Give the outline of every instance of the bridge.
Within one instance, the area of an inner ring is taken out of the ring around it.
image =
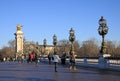
[[[26,63],[10,62],[1,62],[0,65],[0,81],[119,81],[120,79],[119,74],[120,76],[120,72],[116,70],[108,70],[96,68],[86,67],[81,67],[81,64],[78,63],[81,61],[78,61],[77,66],[80,65],[80,66],[79,68],[78,66],[76,71],[69,71],[69,66],[63,66],[59,63],[57,67],[58,72],[54,72],[54,64],[52,63],[53,64],[48,64],[47,59],[45,59],[46,61],[39,62],[38,66],[37,64],[37,67],[35,63],[30,63],[24,62]]]

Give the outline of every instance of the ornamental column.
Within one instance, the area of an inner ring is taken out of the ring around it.
[[[19,25],[16,26],[17,30],[15,34],[14,32],[16,42],[15,46],[16,44],[15,49],[15,57],[16,59],[23,54],[23,32],[21,31],[22,25],[17,24]]]

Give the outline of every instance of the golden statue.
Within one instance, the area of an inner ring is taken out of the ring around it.
[[[15,27],[17,27],[17,31],[21,31],[21,27],[23,27],[23,26],[19,24]]]

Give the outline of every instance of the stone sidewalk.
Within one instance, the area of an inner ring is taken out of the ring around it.
[[[37,66],[33,63],[26,63],[20,64],[16,62],[8,62],[4,63],[0,63],[0,81],[120,81],[120,76],[119,78],[120,73],[118,72],[109,71],[94,69],[90,68],[78,67],[76,71],[72,71],[70,72],[68,67],[64,66],[58,65],[58,69],[57,67],[58,72],[54,72],[54,65],[50,65],[46,63],[39,63],[39,65]]]

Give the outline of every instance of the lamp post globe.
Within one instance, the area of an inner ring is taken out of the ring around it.
[[[73,43],[75,39],[74,30],[71,28],[69,32],[70,36],[69,35],[69,40],[72,44]]]

